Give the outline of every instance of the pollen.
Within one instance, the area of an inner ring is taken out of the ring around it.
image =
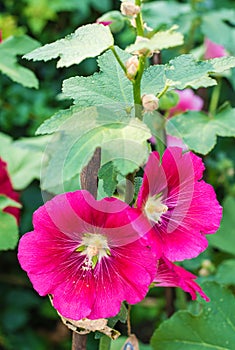
[[[107,257],[111,255],[107,240],[107,239],[104,235],[98,234],[89,233],[85,233],[82,239],[81,243],[76,250],[78,252],[85,257],[83,262],[82,269],[84,271],[88,271],[92,269],[94,269],[98,262],[100,262],[103,257]]]
[[[168,209],[167,205],[163,204],[162,201],[162,196],[152,196],[154,197],[149,197],[145,205],[144,211],[149,220],[159,224],[161,223],[161,216],[165,213],[166,213]]]

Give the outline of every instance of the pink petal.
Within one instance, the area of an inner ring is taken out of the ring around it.
[[[175,106],[169,110],[170,116],[171,117],[177,114],[185,112],[189,110],[192,110],[199,111],[202,109],[203,105],[204,102],[202,98],[196,95],[193,90],[189,89],[185,89],[183,90],[179,90],[175,91],[177,92],[179,96],[179,100],[176,106]]]
[[[133,304],[144,298],[156,274],[156,267],[157,259],[151,251],[146,237],[139,239],[139,234],[134,227],[131,220],[139,217],[139,211],[128,207],[125,203],[113,198],[97,201],[86,191],[77,191],[75,192],[56,196],[35,212],[34,217],[34,231],[25,234],[21,239],[19,245],[18,258],[22,267],[27,273],[34,287],[40,295],[52,294],[53,298],[53,304],[62,316],[74,319],[80,319],[86,317],[93,319],[98,318],[115,316],[119,311],[121,303],[125,300]],[[94,267],[86,269],[84,263],[85,255],[76,250],[81,243],[84,232],[91,234],[96,233],[106,236],[111,255],[103,256]],[[124,235],[124,239],[118,238],[118,233]],[[122,244],[117,246],[118,239]]]
[[[18,202],[19,202],[19,194],[13,190],[13,188],[7,169],[7,163],[5,163],[0,157],[0,194],[2,194]],[[20,213],[20,209],[18,208],[12,207],[8,207],[3,210],[3,211],[13,215],[16,219],[19,224]]]
[[[179,287],[186,292],[190,293],[193,300],[195,300],[197,297],[196,293],[198,292],[201,296],[203,298],[207,301],[209,301],[209,299],[198,284],[194,280],[198,277],[179,266],[175,265],[165,258],[162,258],[159,262],[157,274],[155,280],[156,286],[162,286]]]
[[[223,46],[213,42],[207,38],[206,37],[204,43],[205,47],[205,51],[204,58],[207,59],[217,58],[221,57],[226,56],[228,55],[224,47]]]
[[[162,214],[160,223],[150,221],[152,227],[150,230],[150,237],[153,243],[154,235],[158,243],[160,239],[165,256],[172,261],[177,261],[194,257],[207,248],[207,241],[203,234],[212,233],[218,229],[222,214],[220,205],[218,203],[213,188],[203,181],[198,181],[201,179],[204,167],[201,159],[190,152],[182,154],[182,149],[175,147],[171,147],[166,150],[162,158],[162,163],[159,162],[159,157],[157,152],[153,152],[150,156],[145,168],[143,183],[140,190],[137,201],[137,207],[144,212],[144,207],[147,199],[156,195],[161,195],[163,203],[168,207],[168,210]]]

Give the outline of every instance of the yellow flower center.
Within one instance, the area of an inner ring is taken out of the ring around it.
[[[161,218],[162,214],[166,213],[168,209],[168,207],[164,204],[162,202],[162,196],[152,196],[154,197],[149,197],[145,204],[144,211],[149,220],[150,220],[156,223],[161,223]]]
[[[85,256],[84,263],[82,267],[83,270],[86,271],[93,269],[94,269],[97,263],[100,262],[103,257],[106,257],[111,255],[106,236],[100,234],[86,233],[83,237],[81,243],[77,249],[75,250]]]

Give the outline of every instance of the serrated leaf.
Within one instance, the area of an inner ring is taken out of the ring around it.
[[[207,236],[210,244],[211,245],[225,252],[235,255],[235,219],[234,215],[235,209],[235,200],[233,197],[227,196],[229,197],[226,197],[223,203],[223,216],[220,227],[216,234]]]
[[[127,78],[124,73],[111,50],[109,50],[97,59],[100,70],[100,72],[88,77],[73,77],[64,81],[63,84],[63,93],[65,97],[72,98],[78,106],[85,107],[95,105],[110,105],[117,104],[117,108],[124,109],[133,105],[132,86],[131,82]],[[130,55],[118,48],[115,48],[123,62],[127,61]]]
[[[227,9],[223,8],[225,9],[220,9],[216,11],[212,11],[208,13],[204,16],[202,16],[202,22],[201,29],[204,35],[214,42],[223,46],[231,53],[235,56],[235,27],[234,29],[235,22],[234,18],[235,18],[235,9]]]
[[[112,161],[117,171],[124,175],[131,173],[146,161],[148,156],[148,148],[146,140],[151,137],[149,130],[144,123],[134,118],[131,118],[125,115],[122,117],[119,112],[116,114],[109,110],[103,107],[91,108],[77,112],[75,107],[71,115],[71,110],[63,113],[69,113],[71,117],[63,124],[54,137],[46,152],[46,154],[50,159],[46,172],[42,177],[42,185],[43,189],[58,187],[63,188],[64,181],[66,181],[80,173],[84,166],[88,163],[97,147],[101,147],[101,166]]]
[[[235,57],[223,57],[202,61],[196,60],[194,56],[190,54],[184,54],[172,59],[168,64],[151,66],[143,73],[142,88],[142,93],[152,93],[156,94],[162,91],[166,85],[171,89],[183,89],[187,87],[191,87],[195,89],[212,86],[217,84],[216,80],[208,76],[212,73],[219,74],[235,66]]]
[[[105,164],[99,169],[98,175],[99,179],[102,179],[103,181],[103,189],[107,196],[112,196],[115,191],[117,183],[118,183],[117,178],[117,172],[112,162],[109,162]]]
[[[17,243],[18,239],[18,228],[16,220],[11,214],[1,211],[0,212],[0,250],[3,250],[14,249]]]
[[[170,319],[162,323],[158,329],[155,332],[151,340],[151,344],[154,350],[160,350],[164,349],[171,350],[199,350],[231,350],[235,348],[235,299],[232,293],[228,290],[214,283],[206,283],[202,287],[211,300],[210,303],[203,303],[201,313],[194,315],[187,311],[179,311],[173,315]]]
[[[114,45],[114,40],[109,28],[109,27],[98,24],[90,24],[80,27],[73,33],[62,39],[56,41],[52,43],[48,44],[33,51],[23,57],[27,59],[32,59],[35,61],[42,60],[47,61],[55,58],[60,57],[60,58],[57,64],[57,68],[70,66],[74,64],[78,64],[87,58],[97,56],[101,53],[109,48]]]
[[[152,36],[150,40],[144,40],[133,44],[126,48],[126,51],[132,53],[139,51],[145,50],[149,50],[151,52],[156,52],[160,50],[165,49],[172,47],[178,46],[183,44],[183,35],[179,32],[175,31],[176,27],[174,25],[171,29],[164,31],[159,31],[155,34]]]
[[[14,81],[21,84],[26,87],[33,88],[38,88],[38,81],[34,73],[28,69],[18,64],[17,59],[17,55],[22,55],[40,46],[40,44],[35,40],[26,35],[22,35],[20,36],[14,36],[10,37],[2,42],[0,46],[0,71],[5,74]]]
[[[17,141],[13,141],[9,136],[0,133],[0,157],[7,162],[8,166],[8,170],[11,177],[13,184],[15,190],[21,190],[28,186],[34,179],[39,179],[42,165],[43,155],[44,150],[50,138],[49,136],[37,137],[22,139]]]
[[[167,122],[166,127],[167,133],[173,136],[181,138],[188,147],[192,150],[198,153],[205,154],[209,153],[216,143],[217,136],[222,136],[235,137],[235,109],[229,109],[231,108],[222,111],[213,117],[209,118],[205,113],[201,112],[193,111],[189,111],[183,114],[178,115],[172,118]]]

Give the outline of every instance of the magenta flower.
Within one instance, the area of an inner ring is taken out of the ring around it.
[[[54,307],[65,317],[77,320],[84,318],[95,319],[115,316],[119,312],[121,303],[124,299],[131,304],[137,303],[144,298],[156,274],[156,260],[151,251],[130,223],[136,219],[136,211],[120,200],[108,197],[97,202],[88,191],[76,191],[56,196],[36,211],[33,218],[34,230],[24,235],[20,240],[18,256],[21,266],[27,273],[34,287],[41,296],[52,294]]]
[[[137,206],[144,214],[148,221],[149,228],[144,230],[149,230],[149,235],[153,245],[153,250],[156,243],[156,250],[161,242],[163,254],[171,261],[178,261],[195,257],[200,253],[206,249],[208,243],[204,235],[213,233],[218,229],[221,219],[222,209],[217,200],[213,187],[201,180],[204,167],[202,160],[191,152],[182,154],[182,149],[177,147],[167,148],[164,153],[161,161],[160,161],[158,152],[152,152],[146,166],[143,181],[137,200]]]
[[[227,52],[224,47],[220,45],[215,43],[207,38],[206,37],[204,41],[205,49],[204,58],[207,59],[217,58],[225,56],[229,55],[227,53]]]
[[[4,195],[18,202],[19,202],[19,194],[13,190],[12,184],[7,170],[7,165],[0,157],[0,194]],[[18,223],[19,221],[20,213],[20,209],[15,207],[8,207],[3,210],[3,211],[13,215],[16,219]]]
[[[101,21],[97,20],[96,23],[101,24],[105,26],[109,26],[112,22],[113,21]]]
[[[181,90],[177,90],[176,92],[179,96],[179,100],[176,106],[172,107],[169,111],[170,113],[170,117],[177,114],[186,112],[186,111],[190,110],[199,111],[202,109],[203,105],[203,99],[195,94],[193,90],[188,88],[189,89]]]
[[[194,280],[198,277],[193,274],[189,272],[181,267],[174,264],[165,258],[164,257],[159,260],[158,269],[157,275],[154,281],[157,287],[161,286],[166,287],[179,287],[190,294],[194,301],[197,297],[196,292],[198,292],[201,296],[203,298],[207,301],[209,301],[209,299],[198,284]]]

